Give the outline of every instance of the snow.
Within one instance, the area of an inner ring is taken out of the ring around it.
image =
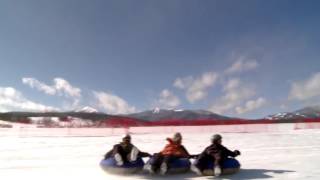
[[[97,112],[99,111],[94,108],[87,106],[84,107],[80,109],[75,111],[75,112],[79,112],[94,113],[99,113]]]
[[[92,136],[83,136],[89,134],[87,129],[82,130],[87,132],[84,134],[79,133],[81,129],[72,133],[72,130],[60,129],[19,129],[0,129],[0,177],[12,180],[25,178],[35,180],[45,180],[68,179],[85,180],[90,179],[94,180],[117,179],[212,179],[212,177],[197,177],[194,173],[189,173],[180,175],[156,176],[151,176],[144,174],[128,176],[120,176],[107,174],[101,170],[98,164],[105,152],[111,148],[113,144],[117,143],[120,139],[125,130],[121,129],[117,129],[110,131],[106,136],[94,136],[97,129],[91,129]],[[265,131],[249,133],[221,133],[223,136],[223,143],[232,150],[239,149],[243,154],[237,158],[242,165],[240,172],[234,175],[224,176],[217,179],[320,179],[320,171],[317,166],[320,159],[320,133],[319,129],[310,129],[292,130],[293,125],[285,124],[280,130],[274,131]],[[140,131],[145,133],[132,133],[133,141],[139,149],[153,153],[160,151],[165,144],[165,138],[172,136],[172,132],[178,129],[167,129],[162,132],[154,133],[146,133],[150,130]],[[201,152],[209,142],[210,136],[217,131],[204,131],[205,127],[198,127],[198,133],[195,129],[187,131],[188,127],[179,129],[183,134],[183,143],[191,153],[195,154]],[[59,136],[49,131],[56,131],[60,133],[63,131],[69,131],[69,134],[63,134]],[[301,128],[308,128],[301,123]],[[82,134],[77,137],[77,133]]]
[[[153,113],[155,114],[160,113],[160,108],[156,107],[155,109],[154,107]]]
[[[37,125],[33,124],[28,124],[18,123],[12,122],[1,120],[0,119],[0,124],[3,124],[10,125],[14,128],[36,128]],[[1,128],[0,131],[1,133]]]
[[[183,112],[185,110],[183,109],[176,109],[173,111],[178,112]]]

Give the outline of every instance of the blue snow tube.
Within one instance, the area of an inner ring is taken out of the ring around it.
[[[131,174],[136,173],[142,170],[145,163],[144,162],[141,157],[140,159],[139,157],[136,161],[130,162],[125,162],[122,166],[118,166],[116,163],[116,160],[113,158],[107,158],[109,159],[105,159],[100,162],[100,167],[106,172],[116,174]]]
[[[185,158],[178,158],[180,159],[176,159],[171,162],[170,161],[169,168],[167,174],[171,174],[184,173],[189,171],[191,165],[191,161],[190,163],[189,159]],[[151,157],[147,163],[148,164],[150,164],[153,160],[154,162],[153,156],[152,159]]]
[[[222,175],[234,174],[235,173],[239,171],[241,165],[240,165],[239,161],[233,158],[227,158],[227,159],[223,161],[221,167],[222,171]],[[204,175],[214,175],[213,169],[214,165],[214,163],[213,162],[209,162],[207,165],[207,166],[203,172]]]

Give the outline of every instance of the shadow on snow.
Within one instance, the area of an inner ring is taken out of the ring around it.
[[[137,177],[139,179],[183,179],[181,180],[186,179],[184,180],[191,179],[198,179],[196,178],[202,179],[204,178],[209,179],[222,179],[227,180],[246,179],[269,179],[275,177],[272,175],[277,174],[291,173],[296,171],[286,170],[278,170],[258,169],[241,169],[238,173],[230,175],[223,175],[219,177],[215,177],[207,176],[204,177],[198,176],[194,173],[190,172],[183,174],[171,174],[162,176],[158,175],[150,175],[148,174]]]

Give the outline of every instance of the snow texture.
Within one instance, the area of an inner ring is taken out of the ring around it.
[[[108,135],[95,136],[95,129],[80,129],[76,132],[71,129],[62,129],[10,128],[8,129],[4,128],[0,130],[0,175],[1,179],[16,180],[26,179],[35,180],[52,180],[63,179],[86,180],[90,179],[95,180],[118,179],[213,179],[213,177],[199,177],[192,173],[179,175],[157,176],[153,176],[142,174],[127,176],[121,176],[108,174],[102,171],[99,164],[105,152],[111,148],[113,144],[119,142],[123,133],[132,130],[116,129],[109,131]],[[239,149],[243,154],[237,158],[242,165],[241,170],[237,174],[219,177],[214,179],[320,179],[320,171],[318,167],[320,159],[320,131],[317,129],[306,129],[307,125],[300,124],[298,130],[293,130],[291,124],[284,124],[281,130],[273,131],[265,131],[248,133],[222,132],[223,138],[223,143],[232,150]],[[148,129],[142,133],[132,133],[134,143],[139,149],[153,153],[160,151],[166,143],[165,138],[172,136],[173,131],[178,129],[164,130],[162,128],[163,132],[153,133],[147,133]],[[181,129],[183,136],[183,143],[192,154],[200,153],[209,143],[210,136],[218,131],[204,131],[205,127],[198,127],[198,133],[195,128],[192,131],[185,127]],[[81,131],[87,132],[81,135]],[[63,131],[70,132],[64,134]],[[90,132],[92,136],[87,136]]]

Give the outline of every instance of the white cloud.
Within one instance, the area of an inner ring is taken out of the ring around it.
[[[210,87],[214,86],[218,78],[218,74],[214,72],[205,72],[207,73],[203,73],[200,77],[195,78],[191,76],[189,77],[181,78],[177,78],[174,83],[174,87],[187,90],[186,91],[186,96],[187,100],[191,103],[204,99],[207,96],[208,92],[207,92]]]
[[[76,87],[74,87],[67,81],[61,78],[55,78],[54,81],[54,88],[59,92],[68,96],[73,97],[80,97],[81,95],[81,89]]]
[[[289,95],[289,100],[308,100],[308,99],[320,96],[320,72],[318,72],[314,74],[309,78],[303,81],[298,82],[294,82],[292,83]]]
[[[47,106],[42,104],[36,103],[25,98],[22,94],[22,93],[18,91],[11,87],[0,87],[0,110],[1,112],[12,111],[49,111],[58,110],[58,108],[55,108],[51,106]]]
[[[135,107],[131,106],[129,106],[127,102],[123,99],[115,95],[109,93],[103,92],[93,92],[94,96],[97,101],[98,108],[99,107],[103,109],[108,113],[113,114],[123,114],[132,113],[136,111]]]
[[[247,71],[252,70],[257,68],[259,64],[258,63],[256,60],[246,60],[244,56],[241,56],[238,60],[233,63],[230,67],[226,69],[225,73],[230,74],[231,74]]]
[[[191,77],[187,77],[185,78],[177,78],[174,82],[174,87],[181,89],[184,89],[191,85],[191,84],[193,80],[193,78]]]
[[[53,87],[47,85],[41,82],[36,79],[32,78],[22,78],[22,82],[27,85],[28,85],[32,88],[34,88],[38,89],[38,90],[50,95],[55,95],[56,93],[56,89]]]
[[[22,82],[27,85],[28,85],[32,88],[36,88],[36,89],[45,93],[49,95],[58,95],[56,94],[67,96],[65,97],[70,97],[77,98],[81,97],[81,89],[76,87],[73,87],[69,82],[62,78],[54,78],[54,84],[50,86],[42,82],[41,82],[34,78],[22,78]]]
[[[240,86],[240,79],[236,78],[232,78],[234,79],[230,79],[223,88],[224,88],[224,91],[233,91],[231,90],[235,89]]]
[[[288,109],[288,106],[286,104],[282,104],[281,103],[280,108],[284,110]]]
[[[161,107],[168,108],[174,108],[180,105],[180,101],[178,97],[173,94],[173,93],[166,89],[165,89],[160,93],[160,97],[156,104]]]
[[[261,98],[259,98],[255,100],[253,100],[247,101],[244,107],[239,107],[241,106],[236,107],[236,112],[239,114],[241,114],[249,112],[257,109],[265,105],[267,102],[265,98],[259,97]]]
[[[213,104],[209,107],[209,110],[216,113],[224,113],[228,111],[232,110],[237,106],[238,106],[244,101],[252,97],[256,94],[255,89],[247,84],[241,83],[240,79],[230,79],[223,88],[224,94],[224,95]]]

